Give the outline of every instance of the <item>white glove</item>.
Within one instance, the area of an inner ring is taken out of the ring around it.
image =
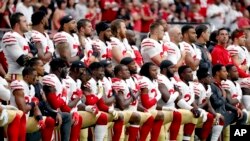
[[[177,111],[177,109],[173,107],[168,107],[164,106],[163,105],[162,110],[169,111]]]
[[[115,110],[114,110],[113,106],[111,109],[110,107],[108,111],[111,115],[112,114],[114,120],[117,120],[119,116],[119,113]]]
[[[8,122],[8,114],[6,110],[7,109],[3,109],[0,115],[0,120],[1,122],[0,127],[1,127],[7,124]]]
[[[155,97],[158,102],[161,98],[161,94],[157,94],[157,96]]]
[[[99,111],[97,107],[88,105],[88,106],[85,107],[85,110],[88,112],[92,113],[96,115],[100,112]]]
[[[19,110],[17,108],[11,105],[1,105],[3,109],[12,110]]]
[[[201,112],[200,117],[202,117],[202,121],[205,122],[206,122],[207,118],[207,112],[203,109],[199,108],[198,110]]]

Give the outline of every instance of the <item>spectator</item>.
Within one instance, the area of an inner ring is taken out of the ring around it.
[[[66,7],[66,3],[67,4],[65,0],[58,0],[57,2],[57,6],[58,6],[55,11],[53,15],[52,22],[53,22],[52,25],[52,29],[54,30],[58,30],[60,27],[60,21],[62,17],[66,15],[65,11]]]
[[[31,0],[23,0],[23,1],[18,3],[16,7],[16,12],[18,12],[23,13],[25,17],[27,20],[28,24],[29,24],[33,23],[31,21],[31,15],[32,15],[34,11],[32,6],[31,5]]]
[[[215,0],[215,3],[208,6],[207,13],[207,21],[210,23],[217,29],[221,28],[223,26],[225,19],[225,11],[221,5],[221,0]]]
[[[200,9],[200,6],[197,4],[193,4],[191,7],[191,9],[188,15],[188,21],[191,22],[203,23],[205,20],[204,16],[199,13]]]
[[[96,25],[97,24],[101,21],[102,17],[102,14],[100,9],[96,1],[94,0],[88,0],[88,11],[86,15],[85,14],[85,18],[89,20],[89,22],[90,20],[93,27],[94,30]]]
[[[141,28],[142,24],[141,20],[142,16],[141,18],[140,7],[141,9],[140,4],[141,3],[137,0],[133,0],[133,2],[129,4],[129,10],[130,10],[129,12],[131,13],[131,17],[133,21],[133,27],[134,31],[138,32],[136,33],[141,32]]]
[[[86,13],[87,15],[87,9],[88,11],[86,4],[86,0],[78,0],[80,1],[76,4],[76,8],[77,18],[76,16],[77,20],[76,18],[77,21],[83,18],[85,18]]]
[[[154,22],[153,21],[157,18],[156,15],[154,15],[153,11],[151,11],[150,5],[152,2],[152,0],[143,0],[142,3],[141,13],[142,17],[142,23],[143,23],[142,25],[141,32],[145,34],[147,34],[149,31],[150,24]],[[144,38],[143,36],[142,39]]]
[[[115,0],[100,0],[100,6],[102,13],[102,21],[106,21],[106,22],[110,23],[114,20],[115,20],[117,15],[117,11],[118,11],[120,6],[118,4]]]
[[[246,8],[243,12],[243,17],[241,17],[237,20],[237,24],[239,29],[249,29],[250,27],[250,22],[249,17],[250,19],[249,12]]]
[[[0,21],[3,21],[0,24],[0,28],[9,28],[11,27],[10,22],[10,17],[16,10],[16,8],[14,4],[14,0],[7,0],[3,2],[2,2],[0,10]]]
[[[76,5],[75,0],[67,0],[67,9],[66,7],[65,11],[67,15],[71,15],[75,20],[77,16],[76,8],[75,7]]]

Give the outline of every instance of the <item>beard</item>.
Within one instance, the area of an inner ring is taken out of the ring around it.
[[[71,35],[72,34],[77,32],[75,31],[77,30],[74,29],[70,30]]]
[[[137,74],[137,70],[130,70],[130,74],[132,75],[133,74]]]
[[[47,24],[45,24],[44,27],[45,30],[48,30],[49,29],[49,25]]]
[[[131,45],[136,45],[136,44],[135,40],[130,40],[129,43]]]
[[[106,77],[109,78],[107,77],[113,78],[114,76],[114,74],[109,72],[105,70],[105,77]]]
[[[235,77],[236,78],[231,78],[232,81],[237,81],[239,79]]]
[[[122,39],[126,38],[126,34],[125,34],[121,32],[119,34]]]
[[[110,38],[105,35],[104,36],[104,40],[110,42],[112,40]]]
[[[165,75],[169,78],[174,77],[174,74],[172,73],[167,69],[167,75]]]

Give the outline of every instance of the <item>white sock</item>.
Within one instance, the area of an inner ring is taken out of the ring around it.
[[[221,132],[222,132],[223,126],[221,125],[214,125],[212,128],[212,132],[211,141],[217,141],[220,136]]]
[[[95,141],[103,141],[106,133],[107,133],[107,125],[97,125],[96,124],[94,133],[95,135]]]
[[[193,107],[188,104],[184,99],[182,99],[178,101],[177,104],[180,108],[184,109],[191,110]]]
[[[250,112],[250,101],[249,103],[250,99],[250,95],[243,95],[242,100],[242,101],[244,105],[248,112],[249,110]]]
[[[186,141],[190,141],[191,137],[189,136],[183,136],[183,140]]]

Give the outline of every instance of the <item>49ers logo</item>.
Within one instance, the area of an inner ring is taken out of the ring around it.
[[[184,100],[187,102],[191,99],[191,95],[189,94],[185,94],[184,96]]]
[[[30,97],[28,96],[23,97],[25,98],[25,103],[30,103]]]

